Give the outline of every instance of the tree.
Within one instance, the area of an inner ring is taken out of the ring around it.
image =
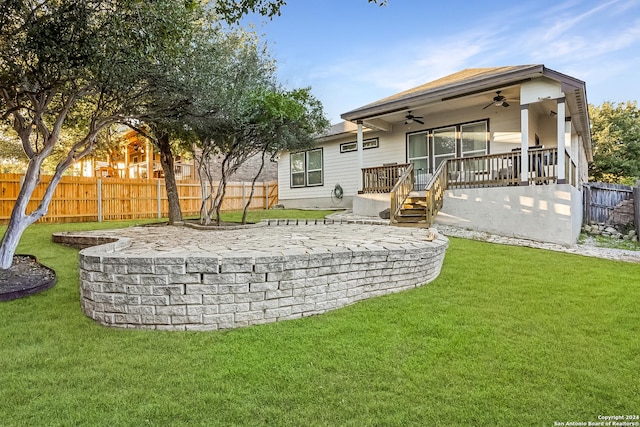
[[[640,111],[636,101],[628,101],[624,103],[617,103],[605,102],[600,106],[589,106],[592,129],[592,139],[594,146],[594,160],[590,167],[590,180],[605,182],[622,183],[632,185],[640,176]]]
[[[314,138],[325,133],[330,124],[324,113],[321,102],[312,95],[310,87],[291,91],[271,90],[264,90],[253,95],[254,112],[251,122],[255,130],[254,136],[260,145],[261,155],[261,165],[253,179],[250,193],[248,199],[243,208],[242,223],[246,222],[247,211],[254,194],[256,182],[264,166],[266,157],[274,158],[279,151],[285,150],[290,151],[307,149],[313,146]]]
[[[62,0],[54,2],[17,0],[3,3],[0,23],[0,114],[4,120],[9,119],[29,160],[24,181],[0,245],[0,268],[9,269],[19,240],[26,227],[45,215],[56,187],[65,171],[76,161],[90,154],[95,147],[98,136],[104,129],[132,115],[146,88],[141,82],[141,70],[156,66],[159,53],[173,49],[181,40],[181,34],[191,26],[190,16],[196,5],[182,1],[159,0],[154,2],[103,0]],[[27,204],[38,182],[43,163],[58,147],[63,129],[80,110],[85,114],[84,132],[62,154],[41,202],[35,210],[27,214]]]

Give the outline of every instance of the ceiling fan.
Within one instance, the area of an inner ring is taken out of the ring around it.
[[[404,117],[406,118],[405,125],[408,124],[415,122],[422,124],[424,124],[424,122],[425,121],[419,120],[424,118],[421,116],[416,116],[412,115],[410,110],[406,113],[408,114]]]
[[[500,96],[501,91],[496,91],[496,95],[497,96],[493,97],[493,101],[484,107],[483,106],[483,110],[493,105],[497,107],[501,106],[504,107],[508,107],[509,105],[506,101],[506,97],[501,95]]]

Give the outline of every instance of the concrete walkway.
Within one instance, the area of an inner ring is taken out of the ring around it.
[[[451,226],[439,223],[437,218],[433,228],[444,235],[450,237],[457,237],[499,244],[529,247],[568,253],[592,257],[636,263],[640,263],[640,251],[635,251],[620,249],[598,247],[590,240],[583,244],[575,244],[571,246],[564,246],[555,244],[504,236],[494,235],[488,233],[464,229]],[[350,211],[343,211],[329,216],[329,218],[347,221],[374,221],[388,224],[389,220],[384,220],[372,217],[364,217],[355,215]]]

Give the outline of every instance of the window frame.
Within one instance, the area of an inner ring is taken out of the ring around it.
[[[323,148],[319,147],[314,149],[290,153],[289,157],[290,163],[290,188],[295,188],[318,187],[324,185],[324,157]],[[310,153],[320,152],[320,169],[309,169]],[[302,156],[303,165],[302,170],[296,171],[293,170],[293,164],[294,156]],[[309,173],[320,172],[320,182],[309,184]],[[303,177],[302,184],[294,185],[294,181],[293,177],[295,173],[297,175],[302,174]]]
[[[345,153],[357,151],[357,141],[349,141],[351,142],[341,143],[340,146],[340,153]],[[379,138],[370,138],[363,140],[363,150],[373,149],[379,147]]]

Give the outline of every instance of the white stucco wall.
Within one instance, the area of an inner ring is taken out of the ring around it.
[[[579,236],[582,219],[582,203],[581,192],[568,184],[558,185],[522,186],[498,188],[462,189],[448,190],[445,196],[444,205],[436,220],[436,229],[438,223],[450,225],[502,235],[567,245],[574,244]]]

